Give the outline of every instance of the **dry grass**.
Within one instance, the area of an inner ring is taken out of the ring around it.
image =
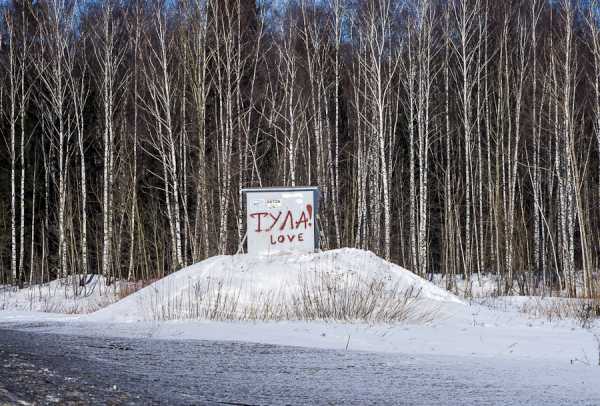
[[[507,296],[499,297],[487,296],[489,297],[475,299],[474,301],[491,309],[499,311],[517,311],[535,319],[542,319],[551,322],[566,320],[575,320],[581,327],[586,328],[590,327],[594,321],[600,317],[600,297],[588,299],[584,298],[542,297],[537,296],[525,297],[517,297]]]
[[[506,291],[507,281],[503,279],[496,279],[495,275],[485,274],[481,281],[477,280],[476,274],[469,282],[459,277],[455,279],[442,277],[435,280],[438,285],[445,284],[453,289],[456,294],[465,298],[495,310],[506,311],[515,309],[531,317],[553,321],[570,319],[574,320],[583,327],[589,327],[595,320],[600,318],[600,273],[596,271],[593,275],[592,290],[594,294],[590,297],[567,298],[567,292],[558,285],[553,275],[547,275],[549,285],[544,288],[540,276],[525,272],[520,274],[512,285],[512,288]],[[578,296],[584,292],[582,272],[577,272],[576,277],[576,284]],[[512,297],[528,297],[521,303],[516,305]]]
[[[519,309],[521,312],[537,318],[542,318],[551,322],[556,320],[573,319],[577,321],[582,327],[586,328],[590,327],[592,322],[600,316],[600,298],[587,299],[577,298],[572,299],[562,298],[545,298],[533,297],[521,305]]]
[[[155,288],[153,293],[150,298],[150,311],[154,320],[199,319],[224,320],[232,319],[237,312],[239,294],[234,290],[226,290],[223,281],[214,281],[208,278],[207,283],[203,284],[198,283],[190,284],[178,295],[172,295],[173,289],[169,288],[159,290]]]
[[[233,285],[230,281],[224,280],[207,279],[206,282],[190,284],[180,294],[171,295],[173,289],[155,290],[151,296],[150,305],[150,313],[154,320],[198,319],[209,320],[275,320],[311,320],[377,322],[389,323],[403,321],[426,322],[433,320],[438,310],[429,304],[424,306],[418,289],[411,288],[403,290],[397,286],[389,287],[385,281],[372,279],[364,280],[356,276],[315,271],[300,278],[297,289],[289,290],[254,290]]]
[[[117,287],[116,296],[118,301],[152,284],[158,280],[158,278],[148,279],[150,280],[127,281],[129,282],[123,281],[114,282],[117,283]]]
[[[371,322],[391,322],[415,319],[419,320],[428,319],[427,315],[418,311],[418,304],[421,291],[411,286],[407,289],[402,289],[397,285],[389,287],[385,281],[373,279],[366,280],[347,274],[332,274],[324,272],[314,272],[300,278],[300,294],[292,297],[293,308],[296,312],[296,318],[312,320],[339,320],[350,321],[357,320]]]

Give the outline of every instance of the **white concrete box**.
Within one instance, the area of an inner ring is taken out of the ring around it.
[[[273,187],[271,188],[249,188],[241,190],[246,209],[247,252],[251,254],[268,254],[282,252],[299,252],[303,253],[314,252],[319,246],[319,234],[316,220],[318,211],[319,193],[318,187]]]

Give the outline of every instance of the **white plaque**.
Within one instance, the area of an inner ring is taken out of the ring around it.
[[[278,188],[244,189],[246,209],[247,245],[248,254],[268,254],[282,252],[300,252],[304,253],[313,252],[318,248],[318,237],[316,221],[318,198],[318,188]]]

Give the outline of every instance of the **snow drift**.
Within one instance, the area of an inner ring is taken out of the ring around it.
[[[0,311],[26,311],[73,314],[84,314],[93,312],[115,302],[119,299],[121,289],[127,288],[128,282],[118,281],[109,285],[103,276],[93,275],[71,275],[71,276],[20,289],[13,286],[0,285]],[[86,284],[80,284],[80,280],[84,280]]]
[[[386,261],[367,251],[346,248],[313,254],[286,254],[265,256],[241,255],[213,257],[178,271],[123,299],[86,317],[90,321],[132,322],[137,321],[187,319],[236,320],[359,320],[372,322],[407,320],[425,321],[432,318],[444,303],[462,303],[457,297],[408,271]]]

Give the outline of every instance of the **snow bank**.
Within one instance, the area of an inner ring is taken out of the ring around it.
[[[597,366],[600,349],[600,322],[593,322],[584,330],[577,319],[556,317],[553,303],[564,304],[567,299],[513,298],[487,298],[479,303],[473,300],[466,304],[447,292],[403,269],[387,262],[368,252],[351,249],[344,249],[309,255],[285,255],[262,257],[244,255],[215,257],[181,270],[95,313],[83,315],[68,315],[0,310],[0,329],[5,326],[68,334],[163,339],[186,339],[239,341],[345,350],[476,357],[495,359],[555,360],[568,368],[578,365]],[[156,319],[152,313],[165,304],[185,303],[195,291],[193,287],[198,284],[205,286],[225,280],[221,293],[226,294],[228,289],[236,292],[239,303],[249,304],[270,294],[283,296],[300,288],[302,279],[317,273],[325,273],[331,278],[379,278],[390,287],[397,286],[402,289],[419,289],[421,299],[415,305],[421,308],[437,308],[437,317],[429,323],[376,323],[356,321],[351,323],[327,320],[243,321]],[[526,309],[541,302],[540,314],[532,314]],[[65,287],[61,285],[60,291],[63,296]]]
[[[94,322],[95,315],[54,315],[46,313],[20,312],[0,312],[0,328],[4,328],[3,323],[11,328],[31,330],[42,332],[90,336],[174,340],[208,340],[246,342],[291,346],[358,351],[401,353],[407,356],[421,354],[439,356],[482,357],[494,363],[496,359],[539,360],[558,362],[568,369],[578,365],[596,367],[598,360],[598,343],[595,337],[600,337],[600,323],[596,323],[588,329],[583,329],[573,320],[552,320],[531,318],[511,306],[497,310],[474,303],[467,305],[455,302],[442,302],[447,317],[439,317],[427,325],[413,323],[371,324],[358,322],[350,323],[323,321],[233,322],[197,320],[145,321],[135,323],[106,321]]]
[[[324,276],[328,282],[337,281],[343,285],[376,281],[389,290],[418,293],[419,308],[423,310],[430,305],[431,309],[442,307],[444,303],[462,303],[457,297],[402,268],[386,261],[367,251],[346,248],[313,254],[286,254],[265,256],[239,255],[213,257],[178,271],[131,295],[87,317],[91,321],[102,321],[125,322],[174,319],[199,318],[197,312],[193,317],[188,311],[198,305],[198,297],[204,297],[213,307],[218,299],[221,306],[230,306],[232,311],[244,311],[253,306],[277,306],[292,299],[310,283],[318,284]]]
[[[75,314],[90,313],[116,302],[119,298],[117,284],[107,285],[105,277],[95,275],[90,275],[84,278],[80,275],[73,275],[66,278],[62,278],[50,282],[21,289],[12,286],[0,285],[0,311],[23,311],[52,313]],[[85,279],[85,284],[81,287],[80,280]]]

